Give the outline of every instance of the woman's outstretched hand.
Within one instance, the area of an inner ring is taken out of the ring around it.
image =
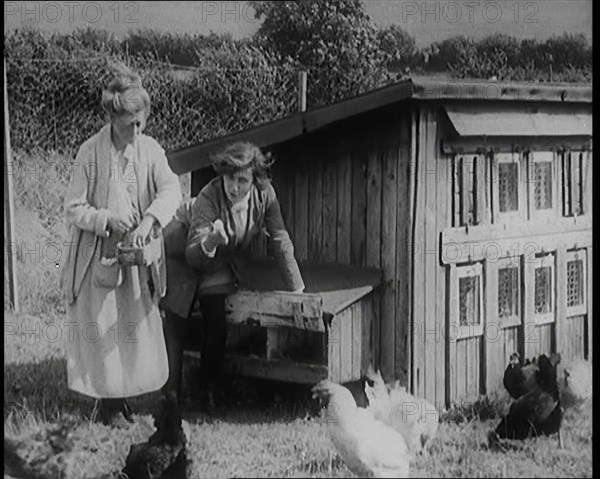
[[[226,245],[228,242],[228,237],[225,231],[224,225],[221,219],[218,219],[213,223],[211,232],[208,233],[204,242],[204,246],[208,251],[212,251],[220,245]]]

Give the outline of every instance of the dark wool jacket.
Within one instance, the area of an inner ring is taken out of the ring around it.
[[[259,234],[267,234],[275,260],[281,272],[287,290],[294,291],[304,288],[304,283],[294,255],[293,245],[285,226],[274,188],[269,182],[262,188],[255,184],[251,185],[246,234],[241,244],[237,244],[231,206],[224,189],[222,176],[219,176],[206,185],[196,197],[183,203],[179,208],[174,218],[164,230],[165,247],[167,258],[167,292],[162,304],[164,308],[182,317],[189,317],[196,294],[202,295],[234,292],[238,283],[242,280],[248,263],[251,259],[249,247]],[[219,246],[213,259],[207,256],[201,246],[201,241],[211,231],[212,225],[218,219],[222,219],[228,238],[228,244]]]

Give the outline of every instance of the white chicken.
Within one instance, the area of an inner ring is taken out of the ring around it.
[[[591,362],[580,359],[573,359],[564,362],[560,362],[557,367],[558,385],[561,404],[564,409],[580,406],[583,402],[592,398],[592,366]]]
[[[383,380],[379,371],[375,372],[370,367],[367,373],[367,378],[374,383],[372,387],[365,381],[365,393],[369,402],[368,410],[372,411],[375,418],[392,427],[403,436],[412,454],[422,453],[426,443],[436,434],[439,422],[439,414],[435,407],[424,399],[414,397],[396,382],[393,388],[389,391]]]
[[[313,397],[319,397],[328,405],[327,428],[331,440],[344,462],[353,473],[362,477],[377,477],[381,478],[396,477],[400,478],[408,477],[410,454],[403,436],[390,427],[374,417],[372,411],[358,407],[351,393],[347,388],[327,380],[322,380],[313,389]]]

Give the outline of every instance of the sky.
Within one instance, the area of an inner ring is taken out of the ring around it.
[[[545,39],[555,34],[567,33],[583,33],[591,44],[592,36],[592,0],[363,0],[365,9],[376,25],[382,27],[392,24],[398,24],[414,37],[419,47],[457,35],[462,34],[478,39],[490,34],[501,32],[521,38]],[[150,28],[165,32],[208,34],[212,31],[218,34],[229,33],[235,38],[249,37],[259,28],[260,22],[247,2],[198,1],[194,2],[128,1],[9,2],[4,2],[5,33],[28,23],[46,32],[70,32],[79,27],[90,26],[111,31],[121,37],[131,30]]]

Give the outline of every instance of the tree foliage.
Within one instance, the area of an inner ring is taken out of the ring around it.
[[[383,54],[385,67],[389,70],[394,71],[401,71],[415,67],[421,63],[421,55],[416,45],[415,39],[398,25],[393,24],[378,31],[377,35],[379,47]]]
[[[592,69],[592,46],[588,44],[583,35],[574,35],[566,34],[552,37],[544,41],[529,39],[520,40],[503,34],[494,34],[477,41],[464,36],[458,36],[433,44],[424,51],[427,61],[424,67],[425,71],[449,71],[454,76],[461,78],[488,78],[495,77],[499,80],[555,81],[582,82],[591,81]]]
[[[264,20],[257,33],[257,41],[283,57],[290,57],[309,72],[308,95],[310,103],[314,106],[323,104],[360,93],[385,83],[389,78],[384,64],[385,56],[379,47],[376,28],[365,11],[360,0],[307,0],[303,1],[284,1],[280,2],[254,1],[250,2],[256,13],[257,18]]]

